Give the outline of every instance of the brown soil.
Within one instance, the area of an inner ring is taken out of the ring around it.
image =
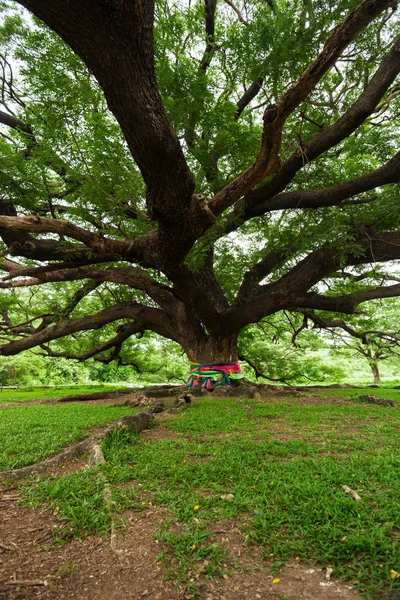
[[[144,512],[132,512],[125,515],[128,524],[126,533],[117,537],[115,549],[111,550],[109,540],[91,536],[82,542],[75,540],[60,546],[53,541],[52,532],[59,523],[49,511],[43,509],[35,510],[21,505],[14,501],[0,502],[0,540],[11,549],[0,551],[0,598],[10,600],[59,600],[70,598],[81,600],[136,600],[142,598],[150,600],[173,600],[193,598],[191,594],[167,581],[162,566],[156,561],[161,548],[154,538],[155,533],[166,517],[165,513],[157,507],[150,507]],[[213,540],[228,552],[227,578],[218,577],[210,580],[200,576],[198,580],[201,597],[207,600],[276,600],[283,595],[292,600],[299,598],[313,600],[357,600],[359,596],[349,583],[334,580],[326,581],[325,572],[320,569],[293,561],[289,562],[276,577],[271,575],[269,566],[261,557],[261,551],[257,548],[248,546],[240,529],[230,524],[219,523],[214,526]]]
[[[338,581],[315,566],[292,561],[282,568],[279,575],[271,575],[269,564],[263,560],[261,549],[248,545],[239,524],[214,523],[212,541],[217,542],[227,553],[226,576],[207,579],[200,573],[193,576],[200,592],[197,596],[165,579],[164,567],[156,560],[163,548],[155,539],[156,530],[169,517],[162,509],[149,503],[143,511],[131,511],[125,514],[126,530],[118,534],[112,549],[109,540],[93,536],[81,541],[73,540],[58,546],[52,534],[55,528],[63,525],[49,510],[29,508],[18,503],[19,491],[15,489],[0,491],[0,600],[60,600],[73,598],[77,600],[173,600],[196,598],[207,600],[300,600],[356,600],[360,598],[349,582]],[[164,418],[175,418],[174,414],[157,414],[159,426],[140,435],[152,441],[178,437],[163,425]],[[80,457],[54,469],[53,474],[68,473],[84,469],[87,463]],[[312,404],[325,404],[327,399],[313,395]],[[296,398],[296,402],[310,402],[310,397]],[[342,398],[333,401],[342,403]]]

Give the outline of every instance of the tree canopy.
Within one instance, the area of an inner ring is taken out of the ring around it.
[[[94,356],[106,363],[120,357],[128,340],[149,330],[180,344],[191,361],[214,363],[238,360],[237,337],[242,329],[282,310],[318,314],[339,313],[341,319],[356,312],[363,301],[400,296],[393,264],[400,256],[400,215],[398,208],[400,165],[398,135],[400,48],[399,23],[394,0],[331,1],[323,0],[165,0],[140,2],[136,0],[8,0],[0,3],[5,22],[0,30],[1,76],[0,234],[2,241],[1,354],[11,355],[36,347],[49,354],[83,360]],[[20,287],[27,295],[21,308]]]

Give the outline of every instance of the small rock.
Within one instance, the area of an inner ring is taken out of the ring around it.
[[[151,414],[141,412],[134,415],[126,415],[120,418],[117,423],[118,427],[126,428],[134,430],[139,433],[145,429],[148,425],[151,419]]]
[[[377,397],[373,395],[361,395],[356,397],[356,400],[362,402],[375,404],[385,406],[396,406],[396,403],[393,401],[380,398]]]
[[[230,494],[225,494],[220,496],[221,499],[229,501],[233,501],[235,497],[233,494],[229,493]]]
[[[179,398],[175,400],[174,405],[175,408],[180,408],[187,405],[184,399],[183,398]]]

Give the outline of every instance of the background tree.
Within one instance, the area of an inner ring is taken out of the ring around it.
[[[400,330],[398,326],[399,306],[397,299],[390,299],[383,301],[377,301],[369,303],[360,314],[349,317],[345,321],[338,319],[332,319],[329,315],[317,314],[311,311],[304,312],[303,322],[296,332],[295,338],[311,324],[320,330],[324,330],[330,333],[336,347],[346,347],[365,358],[372,372],[374,384],[381,384],[381,378],[379,365],[381,361],[400,356]]]
[[[116,359],[127,340],[148,330],[179,343],[193,362],[236,362],[238,333],[246,326],[285,309],[354,313],[363,301],[399,295],[400,285],[371,267],[400,257],[399,213],[397,207],[400,159],[396,121],[399,100],[396,80],[400,67],[400,44],[397,40],[398,21],[393,0],[286,2],[238,2],[235,6],[215,0],[183,3],[110,0],[52,0],[20,0],[1,3],[6,17],[2,31],[2,154],[0,234],[3,240],[3,289],[55,285],[58,299],[49,298],[49,311],[32,314],[28,332],[3,312],[3,326],[11,336],[0,348],[4,356],[38,346],[51,353],[54,340],[88,331],[104,333],[84,337],[85,351],[65,350],[64,357]],[[65,44],[38,20],[32,25],[14,9],[22,4],[64,39]],[[344,267],[353,277],[337,277]]]
[[[331,335],[322,336],[320,330],[312,327],[312,321],[308,322],[310,326],[306,328],[303,326],[304,318],[302,314],[290,313],[282,311],[255,325],[248,326],[241,332],[239,340],[239,355],[245,375],[249,378],[281,384],[306,384],[327,381],[338,381],[346,377],[347,372],[336,358],[334,362],[329,354],[333,344],[329,345]]]

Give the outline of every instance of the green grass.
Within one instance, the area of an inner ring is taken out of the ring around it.
[[[91,427],[102,426],[127,414],[132,414],[132,408],[120,407],[108,405],[86,405],[77,403],[69,405],[56,405],[12,406],[0,409],[0,471],[18,468],[35,463],[63,447],[85,437],[85,431]]]
[[[194,583],[205,562],[210,571],[206,576],[224,573],[224,553],[211,539],[211,524],[216,521],[239,522],[248,542],[262,546],[266,560],[272,560],[275,571],[287,558],[296,556],[304,561],[334,567],[334,575],[355,581],[368,598],[383,598],[392,583],[393,590],[400,590],[400,580],[390,580],[390,570],[400,571],[400,407],[386,407],[349,402],[343,406],[307,404],[306,398],[268,401],[202,398],[178,416],[165,422],[176,438],[145,442],[142,438],[122,433],[108,440],[104,447],[107,463],[89,477],[101,477],[119,490],[121,511],[130,503],[138,509],[142,506],[141,498],[165,507],[171,518],[171,524],[158,533],[165,549],[161,556],[167,568],[168,576],[185,585],[195,598]],[[70,480],[64,477],[55,499],[52,490],[59,480],[45,479],[37,486],[30,487],[30,501],[51,499],[65,519],[79,530],[80,522],[71,511]],[[95,494],[81,485],[81,492],[74,492],[74,502],[84,506]],[[343,484],[357,490],[363,500],[357,502],[342,490]],[[363,394],[362,390],[331,390],[341,392]],[[222,498],[226,494],[234,494],[232,502]],[[397,390],[387,397],[396,399]]]
[[[164,543],[164,549],[157,559],[164,564],[166,579],[174,581],[176,587],[183,584],[186,589],[186,597],[198,597],[199,591],[198,579],[202,574],[207,578],[226,575],[226,552],[215,543],[208,543],[212,534],[203,526],[187,524],[182,532],[178,533],[168,530],[168,522],[166,525],[160,528],[156,537],[158,541]]]
[[[355,399],[361,395],[371,395],[388,400],[393,400],[400,403],[400,389],[393,389],[386,387],[373,388],[365,387],[361,388],[330,388],[312,389],[311,392],[323,396],[338,396],[345,397],[349,399]]]
[[[57,542],[65,542],[72,537],[76,537],[81,540],[94,533],[101,535],[109,534],[112,515],[137,506],[137,494],[130,488],[124,490],[114,486],[110,486],[110,500],[112,509],[107,505],[104,492],[105,479],[99,467],[92,467],[80,472],[58,477],[53,476],[44,479],[33,487],[28,483],[25,487],[25,504],[38,508],[43,501],[48,507],[60,520],[63,525],[54,532]]]
[[[55,386],[50,388],[40,387],[31,387],[16,389],[12,389],[0,388],[0,404],[5,403],[15,403],[30,402],[38,400],[50,400],[64,396],[85,393],[91,393],[105,391],[111,391],[122,388],[121,386],[111,385],[95,385],[91,386],[75,385],[69,386]]]

